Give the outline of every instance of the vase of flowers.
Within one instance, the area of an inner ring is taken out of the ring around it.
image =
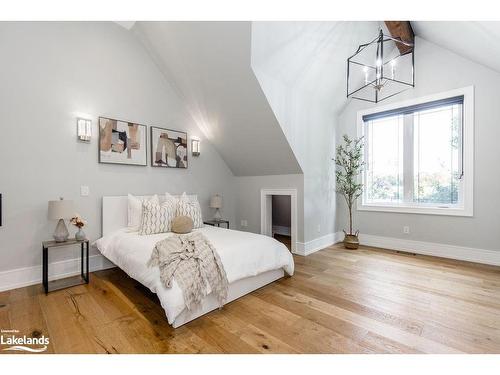
[[[347,233],[344,229],[344,246],[348,249],[357,249],[359,245],[359,240],[358,238],[359,230],[353,231],[353,223],[352,212],[353,206],[356,201],[361,195],[363,191],[363,185],[358,181],[358,177],[362,171],[364,166],[363,155],[363,137],[352,139],[345,135],[343,137],[343,144],[336,147],[336,155],[334,160],[337,166],[336,175],[336,189],[339,194],[343,196],[347,204],[349,219],[349,229]]]
[[[86,239],[86,235],[82,229],[85,226],[86,222],[81,217],[77,216],[74,216],[70,221],[70,223],[78,228],[78,230],[75,235],[75,239],[78,241],[82,241]]]

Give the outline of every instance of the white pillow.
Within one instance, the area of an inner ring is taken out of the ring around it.
[[[203,227],[203,222],[201,210],[200,205],[197,199],[193,201],[188,195],[184,192],[179,199],[177,209],[177,216],[186,216],[190,217],[193,221],[193,227],[194,229]]]
[[[177,199],[167,199],[160,204],[157,198],[156,200],[143,201],[142,206],[142,218],[139,230],[139,235],[147,235],[167,232],[171,231],[171,221],[175,218],[177,205]]]
[[[186,197],[188,201],[193,202],[197,202],[198,200],[197,195],[187,195],[184,191],[183,195],[185,195],[185,197]],[[183,196],[182,195],[178,197],[179,199]]]
[[[184,191],[184,193],[189,201],[198,201],[197,195],[196,194],[192,195],[187,195]],[[165,195],[166,198],[170,197],[174,198],[179,199],[183,196],[181,195],[171,195],[170,193],[166,192]]]
[[[166,191],[164,198],[165,201],[172,201],[176,203],[174,204],[178,204],[178,202],[180,198],[180,196],[174,196],[167,192]]]
[[[129,231],[138,231],[140,227],[142,218],[142,214],[143,208],[142,209],[143,199],[136,197],[131,194],[128,194],[128,225]],[[157,194],[150,199],[159,202]]]

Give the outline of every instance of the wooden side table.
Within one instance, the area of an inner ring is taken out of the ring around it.
[[[42,242],[42,279],[45,292],[47,294],[51,291],[62,289],[77,285],[85,284],[89,284],[89,240],[79,241],[75,239],[69,239],[65,242],[45,241]],[[48,250],[51,248],[55,248],[73,245],[79,245],[81,246],[81,271],[79,276],[67,278],[59,280],[54,280],[49,283],[48,279]],[[84,250],[86,250],[86,256],[84,259]],[[50,291],[49,289],[49,285],[50,283]]]
[[[214,226],[220,227],[221,224],[223,224],[227,225],[227,229],[229,229],[229,221],[225,220],[208,220],[203,222],[205,223],[203,224]]]

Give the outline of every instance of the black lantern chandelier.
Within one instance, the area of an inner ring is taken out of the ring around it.
[[[360,45],[356,53],[347,59],[347,97],[349,97],[374,103],[377,103],[400,93],[414,86],[414,44],[405,42],[398,38],[394,38],[383,34],[381,29],[378,37],[372,41],[368,43]]]

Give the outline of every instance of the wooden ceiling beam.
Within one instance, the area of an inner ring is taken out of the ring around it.
[[[393,38],[400,39],[404,42],[414,44],[414,34],[413,30],[409,21],[385,21],[385,25],[386,25],[390,33]],[[411,46],[407,46],[397,42],[397,46],[401,55],[405,54],[412,51],[413,47]]]

